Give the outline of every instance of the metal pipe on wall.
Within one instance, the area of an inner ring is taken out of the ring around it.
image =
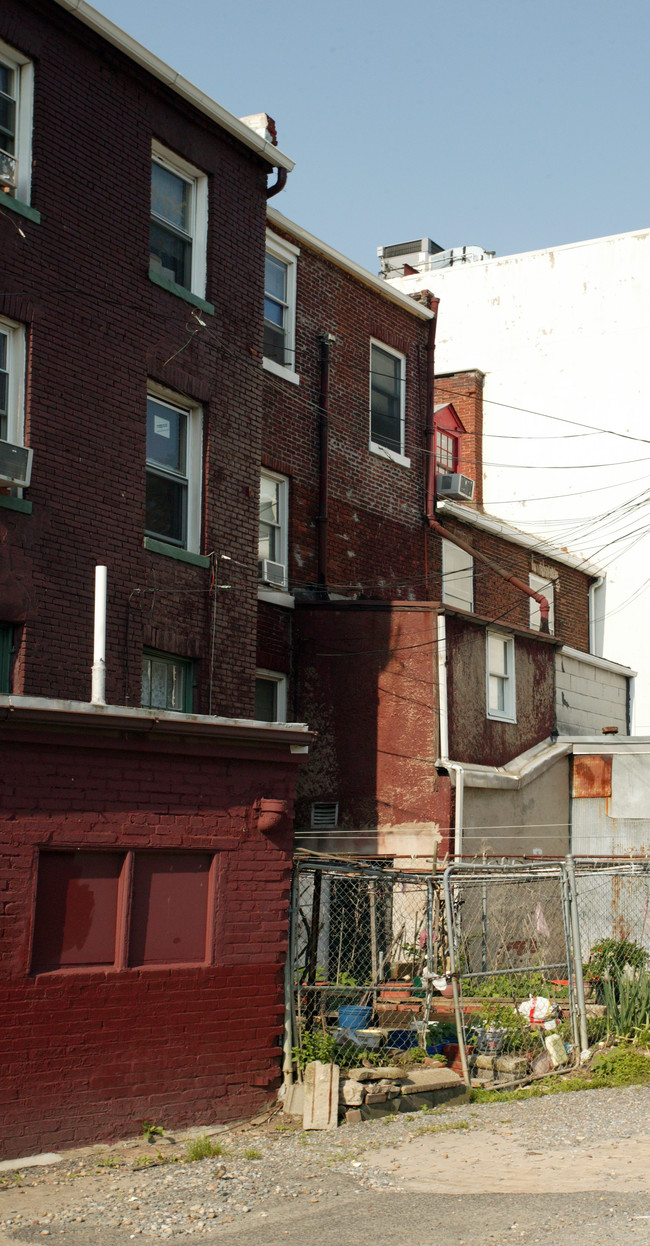
[[[320,336],[320,380],[318,434],[319,446],[319,497],[317,562],[319,587],[326,589],[328,574],[328,500],[329,478],[329,403],[330,351],[331,345],[335,340],[334,335],[327,333]]]
[[[94,648],[93,657],[91,703],[97,705],[105,705],[105,671],[106,625],[107,581],[107,566],[98,564],[95,569],[94,628]]]

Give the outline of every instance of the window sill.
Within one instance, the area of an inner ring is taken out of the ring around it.
[[[208,314],[214,315],[215,311],[214,305],[183,287],[150,269],[149,274],[150,281],[166,291],[188,302],[202,310]]]
[[[411,468],[411,460],[407,457],[390,450],[376,443],[370,442],[369,447],[370,452],[388,460],[396,464],[407,468]]]
[[[506,714],[501,715],[493,712],[487,711],[486,717],[489,721],[493,721],[516,724],[517,720],[516,717]]]
[[[263,368],[277,376],[293,384],[300,385],[300,376],[294,370],[289,367],[280,365],[271,359],[263,357]]]
[[[208,556],[197,554],[156,539],[149,537],[144,537],[144,548],[149,551],[186,563],[208,569],[210,565],[210,560]]]
[[[11,510],[28,514],[32,514],[32,504],[31,500],[15,497],[8,495],[0,495],[0,508]]]
[[[6,208],[35,223],[41,224],[41,215],[39,211],[17,199],[7,194],[0,195],[0,207]]]
[[[258,600],[281,606],[292,610],[295,606],[295,600],[292,594],[285,590],[274,590],[260,586],[258,589]]]

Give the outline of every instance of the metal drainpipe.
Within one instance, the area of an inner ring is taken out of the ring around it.
[[[446,622],[444,614],[440,613],[437,619],[438,692],[439,704],[439,746],[441,755],[436,764],[441,767],[454,772],[456,777],[455,794],[454,833],[454,855],[462,858],[464,803],[464,769],[462,764],[449,760],[448,707],[446,661]]]
[[[596,593],[602,587],[605,582],[606,576],[601,576],[595,580],[589,587],[588,593],[589,601],[589,652],[595,655],[597,654],[596,635]]]
[[[502,578],[527,595],[538,602],[540,606],[540,632],[549,634],[549,604],[546,597],[532,589],[517,577],[508,572],[461,538],[445,529],[439,522],[432,517],[427,517],[429,526],[441,535],[443,539],[448,540],[471,555],[474,559],[486,565]]]
[[[435,379],[435,345],[439,299],[431,297],[429,305],[434,314],[433,318],[429,323],[427,346],[426,424],[425,447],[425,515],[427,519],[433,518],[435,501],[435,426],[434,411],[435,403],[434,399]]]
[[[94,632],[94,649],[92,673],[92,680],[91,703],[97,705],[105,705],[105,684],[106,618],[107,584],[107,566],[98,564],[95,568]]]
[[[319,405],[319,501],[318,530],[317,570],[319,587],[326,591],[328,573],[327,559],[328,555],[328,487],[329,461],[329,401],[330,347],[335,340],[334,335],[327,333],[320,336],[320,382]]]
[[[267,200],[274,196],[284,189],[287,181],[288,174],[286,169],[278,168],[277,171],[277,181],[266,189],[266,196]]]

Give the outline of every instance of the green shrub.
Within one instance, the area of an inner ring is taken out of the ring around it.
[[[638,1039],[650,1030],[650,976],[645,968],[638,968],[631,979],[625,972],[618,972],[602,982],[602,992],[606,1008],[607,1028],[609,1033],[619,1038]]]
[[[202,1135],[186,1143],[186,1158],[188,1162],[193,1162],[202,1160],[207,1158],[220,1157],[228,1154],[226,1149],[220,1142],[214,1142],[206,1135]]]

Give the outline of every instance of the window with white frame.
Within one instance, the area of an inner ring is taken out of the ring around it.
[[[409,465],[409,461],[404,457],[405,443],[405,356],[382,344],[371,341],[370,354],[370,449],[405,465]]]
[[[151,275],[169,282],[202,298],[205,296],[208,199],[207,175],[155,142],[152,149],[151,184],[150,264]]]
[[[202,417],[200,408],[177,398],[158,387],[151,387],[147,399],[146,458],[146,535],[177,547],[196,553],[200,552],[201,481],[201,459]]]
[[[26,204],[30,203],[33,96],[33,67],[30,60],[0,41],[0,191]]]
[[[469,611],[473,611],[473,557],[465,551],[451,542],[443,539],[442,544],[442,569],[443,573],[442,592],[442,600],[444,604],[460,607]]]
[[[499,632],[488,632],[486,643],[487,713],[487,717],[512,722],[516,722],[515,655],[514,638]]]
[[[532,573],[529,576],[529,587],[546,598],[549,605],[549,633],[554,635],[554,582]],[[540,603],[534,599],[530,597],[530,630],[541,630],[541,610]]]
[[[298,381],[295,364],[296,285],[298,248],[273,234],[267,233],[265,272],[264,315],[264,343],[263,348],[265,368],[294,382]]]
[[[24,388],[25,366],[25,332],[23,327],[0,317],[0,439],[16,445],[22,445],[24,437]]]
[[[437,429],[435,436],[436,468],[443,473],[455,473],[458,461],[458,438],[445,430]]]
[[[287,680],[285,675],[268,670],[258,669],[256,673],[255,684],[255,719],[259,721],[274,722],[285,722],[287,709]]]
[[[287,587],[288,579],[288,481],[286,477],[267,471],[262,471],[260,482],[258,557],[258,577],[261,582],[283,589]]]
[[[191,712],[193,696],[193,665],[191,661],[153,650],[145,650],[143,655],[141,705],[147,708],[154,708],[182,712]]]

